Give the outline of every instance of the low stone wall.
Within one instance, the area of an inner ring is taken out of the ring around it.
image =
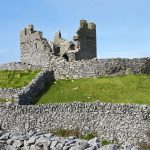
[[[150,58],[144,58],[126,59],[116,58],[114,59],[100,59],[84,60],[80,61],[68,62],[62,59],[57,59],[51,60],[50,66],[49,67],[53,70],[55,74],[55,78],[57,79],[74,78],[74,79],[81,78],[85,78],[108,75],[118,75],[129,74],[129,73],[133,74],[150,73]]]
[[[51,84],[54,80],[54,76],[53,71],[45,70],[41,71],[43,72],[38,73],[38,75],[26,86],[22,88],[15,89],[11,88],[0,88],[0,99],[2,99],[13,100],[22,105],[25,105],[32,104],[34,100],[35,96],[37,96],[38,93],[43,91],[45,88],[47,83]]]
[[[43,67],[41,66],[37,66],[33,65],[20,62],[11,62],[13,63],[0,64],[0,70],[31,70],[40,69]]]
[[[85,78],[101,76],[110,75],[122,75],[131,73],[132,74],[138,74],[145,73],[150,74],[150,58],[145,58],[125,59],[118,58],[112,59],[99,59],[85,60],[69,62],[62,58],[61,58],[56,57],[52,58],[49,65],[47,66],[36,66],[29,64],[19,62],[17,63],[12,63],[4,64],[0,65],[0,70],[19,70],[32,69],[36,69],[49,68],[49,70],[53,70],[54,72],[55,79],[59,79],[72,78],[76,79],[81,78]]]
[[[74,129],[79,128],[82,133],[91,132],[97,132],[100,139],[108,139],[106,140],[118,139],[119,141],[124,143],[127,142],[130,144],[137,144],[143,137],[145,131],[150,130],[150,106],[148,105],[115,104],[95,102],[96,103],[63,103],[59,104],[39,105],[25,105],[3,104],[0,105],[0,119],[2,126],[2,128],[8,130],[18,132],[26,132],[30,130],[34,129],[39,132],[48,132],[52,130],[60,128],[69,129]]]
[[[13,100],[14,100],[14,96],[20,92],[22,90],[19,88],[16,89],[12,88],[0,88],[0,99]]]
[[[42,92],[46,87],[46,84],[52,84],[54,80],[54,76],[53,71],[45,70],[43,71],[37,75],[37,77],[32,80],[30,84],[29,84],[21,90],[15,98],[21,106],[22,105],[26,105],[34,103],[34,98],[40,93],[38,92]]]

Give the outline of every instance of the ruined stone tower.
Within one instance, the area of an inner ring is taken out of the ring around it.
[[[49,41],[42,36],[42,32],[38,31],[35,31],[33,25],[30,25],[23,29],[20,34],[20,38],[21,58],[21,62],[24,62],[29,64],[38,65],[46,65],[50,62],[54,55],[56,57],[61,57],[65,59],[67,60],[65,61],[76,61],[84,59],[91,59],[96,57],[96,25],[93,23],[89,23],[85,20],[81,20],[80,22],[80,26],[77,32],[77,35],[73,37],[73,41],[68,41],[63,38],[62,39],[61,32],[56,33],[53,41]]]
[[[80,27],[77,32],[77,36],[74,37],[74,40],[78,42],[79,50],[76,57],[76,60],[87,59],[91,59],[97,57],[96,50],[96,25],[93,23],[87,23],[87,21],[85,20],[81,20],[80,23]]]
[[[22,30],[21,29],[20,38],[21,58],[21,62],[23,62],[35,65],[46,65],[49,61],[51,57],[52,54],[51,53],[52,51],[50,46],[47,40],[42,37],[42,32],[36,31],[34,31],[33,25],[30,25]]]

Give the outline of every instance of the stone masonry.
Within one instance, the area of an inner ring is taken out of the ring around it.
[[[0,65],[0,70],[16,70],[41,69],[41,71],[31,82],[31,84],[27,85],[27,86],[20,89],[14,89],[10,88],[8,89],[4,88],[0,88],[0,99],[15,100],[17,100],[19,104],[32,104],[34,100],[34,98],[40,91],[44,90],[45,84],[46,82],[50,81],[52,84],[54,80],[56,80],[69,78],[71,79],[88,78],[102,76],[114,76],[118,75],[135,74],[149,74],[150,72],[150,58],[144,58],[126,59],[122,59],[118,58],[114,59],[100,59],[84,60],[80,61],[68,62],[66,60],[59,57],[59,59],[52,58],[50,63],[49,65],[44,67],[40,66],[36,66],[19,62],[20,63],[12,63],[4,64]]]
[[[66,129],[74,129],[79,128],[82,133],[97,132],[99,138],[102,139],[112,140],[115,139],[119,141],[119,143],[124,143],[129,142],[127,143],[135,145],[144,138],[144,133],[150,129],[150,105],[121,104],[116,104],[96,102],[92,103],[82,103],[77,102],[73,103],[61,103],[57,104],[37,105],[27,105],[5,104],[0,104],[0,121],[3,129],[8,131],[23,132],[27,132],[30,130],[34,130],[40,132],[49,132],[59,128]]]
[[[22,30],[21,29],[20,38],[21,58],[21,62],[22,62],[34,65],[42,65],[44,66],[50,63],[51,59],[55,56],[64,58],[65,60],[70,61],[86,59],[91,59],[96,57],[96,25],[93,23],[89,23],[85,20],[81,20],[80,22],[80,26],[77,32],[77,35],[73,37],[73,41],[68,41],[63,38],[62,37],[60,31],[59,32],[55,34],[54,41],[48,41],[47,39],[43,38],[42,32],[38,31],[35,31],[33,25],[30,25]]]
[[[9,102],[13,101],[14,102],[21,105],[27,105],[35,103],[34,101],[36,96],[46,88],[46,84],[52,84],[54,80],[54,74],[52,70],[49,70],[45,69],[38,73],[36,77],[32,79],[32,81],[24,87],[18,88],[0,88],[0,99],[2,99]],[[4,66],[7,68],[11,69],[9,68],[10,64],[8,64],[8,67]],[[17,65],[18,68],[21,68],[22,66]],[[33,69],[35,69],[34,66]],[[25,68],[27,67],[26,65]],[[29,68],[31,67],[30,65]],[[14,68],[14,65],[13,66]]]
[[[85,60],[70,62],[60,59],[61,60],[51,60],[51,62],[49,68],[50,68],[54,71],[55,79],[64,79],[68,78],[72,79],[87,78],[102,76],[115,76],[119,75],[136,74],[149,74],[150,72],[150,58],[144,58],[126,59],[116,58],[114,59],[97,59]]]
[[[21,58],[21,62],[28,63],[26,64],[39,65],[46,65],[50,60],[52,53],[51,55],[52,50],[47,40],[42,36],[42,32],[36,31],[34,29],[33,25],[29,25],[29,26],[22,30],[21,29],[20,38]]]

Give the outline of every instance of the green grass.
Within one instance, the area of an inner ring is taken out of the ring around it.
[[[0,98],[0,103],[5,103],[6,101],[7,100],[1,99]]]
[[[0,103],[12,102],[16,102],[12,99],[12,100],[0,99]]]
[[[146,104],[150,104],[150,75],[129,75],[125,76],[107,77],[102,77],[86,79],[72,80],[60,80],[53,83],[53,85],[49,86],[47,90],[42,94],[38,96],[37,104],[53,103],[62,102],[71,102],[75,101],[86,102],[90,102],[98,100],[102,102],[121,103],[129,103]]]
[[[20,70],[14,71],[10,71],[4,70],[6,71],[0,71],[0,88],[19,88],[25,86],[29,83],[30,83],[33,78],[39,73],[39,70],[26,70],[22,71]]]
[[[81,134],[83,133],[81,133],[79,128],[68,130],[70,129],[66,129],[60,128],[59,129],[55,129],[55,131],[51,131],[54,135],[64,137],[74,136],[81,139],[88,140],[93,139],[91,138],[97,137],[97,133],[94,133],[90,132],[92,133],[87,133],[83,135]]]

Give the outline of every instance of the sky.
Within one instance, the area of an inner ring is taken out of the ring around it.
[[[20,61],[20,30],[30,24],[33,24],[36,30],[43,32],[43,36],[50,40],[53,40],[54,33],[60,30],[64,39],[72,40],[72,38],[76,33],[79,26],[79,21],[82,19],[92,22],[96,23],[97,29],[97,58],[114,58],[119,57],[124,58],[149,57],[150,55],[150,0],[0,0],[0,63],[5,63],[9,62]]]

